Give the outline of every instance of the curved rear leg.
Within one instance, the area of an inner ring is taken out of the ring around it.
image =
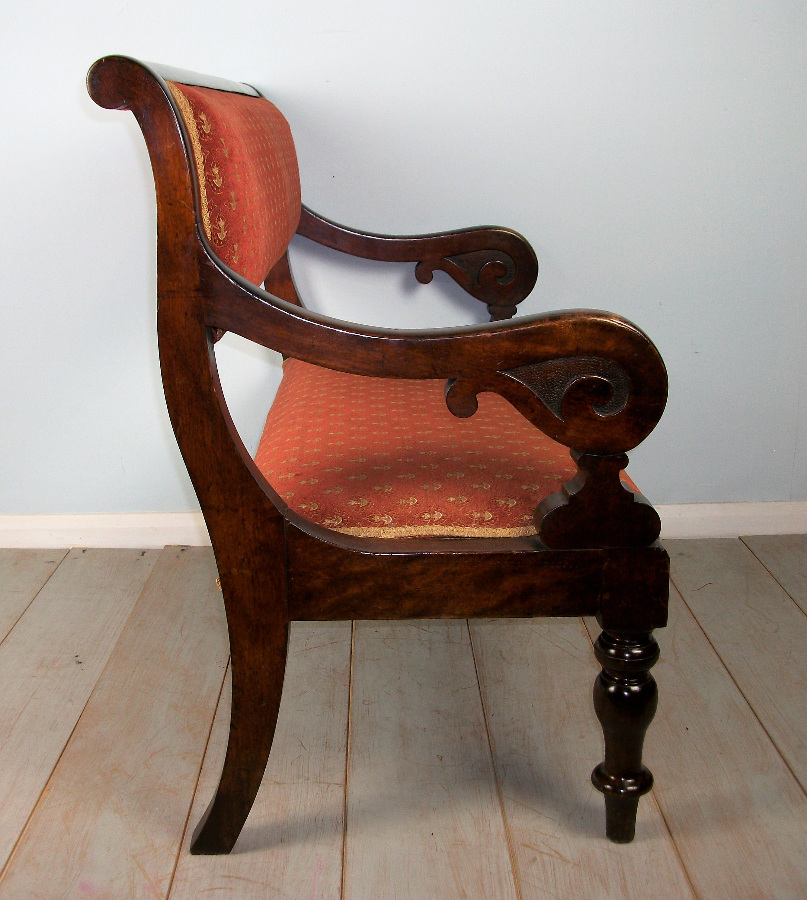
[[[190,849],[191,854],[229,854],[239,836],[260,786],[273,741],[285,672],[288,632],[288,621],[285,601],[279,594],[278,585],[269,585],[259,572],[242,571],[221,573],[230,640],[232,683],[232,704],[228,745],[221,777],[216,793],[194,832]]]

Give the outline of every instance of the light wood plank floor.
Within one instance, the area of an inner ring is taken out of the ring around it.
[[[544,898],[805,898],[807,890],[807,535],[776,537],[669,542],[673,578],[669,627],[657,633],[663,655],[655,670],[661,701],[645,749],[657,786],[642,802],[635,843],[620,847],[605,840],[602,801],[588,777],[601,755],[601,736],[591,704],[597,624],[587,619],[322,623],[295,623],[275,746],[255,805],[234,852],[225,858],[189,856],[189,836],[214,791],[225,748],[230,696],[225,623],[210,549],[0,551],[0,900],[39,898],[313,898],[447,898],[537,900]]]

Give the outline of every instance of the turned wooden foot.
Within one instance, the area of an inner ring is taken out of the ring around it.
[[[592,772],[592,784],[605,795],[607,837],[618,844],[633,841],[639,798],[652,788],[653,776],[642,764],[642,751],[645,734],[654,716],[657,705],[657,686],[649,670],[658,660],[659,648],[651,633],[618,633],[603,632],[595,643],[595,655],[603,668],[594,685],[594,708],[603,729],[605,741],[605,759]]]

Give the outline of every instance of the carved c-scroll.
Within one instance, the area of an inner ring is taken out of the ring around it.
[[[424,284],[431,283],[435,269],[444,271],[467,292],[487,305],[493,321],[509,318],[516,312],[516,303],[520,302],[532,286],[527,284],[527,278],[520,276],[518,265],[511,255],[502,250],[490,250],[486,249],[459,254],[424,258],[416,266],[415,273],[417,280]]]
[[[625,485],[619,475],[629,461],[624,451],[642,440],[647,424],[641,415],[632,416],[631,376],[615,360],[596,356],[578,356],[551,359],[487,375],[449,380],[446,386],[446,402],[450,411],[461,418],[473,415],[478,407],[477,394],[491,390],[503,396],[546,434],[572,448],[572,455],[579,468],[575,476],[557,492],[544,499],[534,513],[538,536],[551,549],[569,549],[649,546],[659,537],[661,523],[658,514],[642,496]]]
[[[563,401],[570,388],[582,379],[591,380],[589,388],[609,395],[605,401],[594,406],[595,411],[602,416],[613,416],[621,412],[627,403],[629,394],[629,379],[624,370],[612,360],[599,357],[585,356],[554,359],[509,370],[505,373],[526,385],[559,419],[564,420]],[[599,384],[593,384],[595,378]]]
[[[503,396],[530,421],[553,439],[578,450],[599,453],[621,452],[636,445],[646,434],[646,423],[631,416],[631,384],[629,374],[615,361],[603,357],[581,356],[556,358],[508,370],[474,377],[468,376],[450,380],[446,387],[446,402],[450,411],[459,417],[469,417],[477,410],[476,396],[483,391],[493,391]]]

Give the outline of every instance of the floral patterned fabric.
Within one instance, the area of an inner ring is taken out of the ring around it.
[[[443,381],[409,381],[348,375],[290,359],[284,363],[284,376],[269,415],[255,459],[257,466],[290,508],[312,522],[343,533],[377,537],[432,536],[511,536],[534,534],[533,513],[540,500],[559,489],[577,471],[567,449],[542,434],[501,397],[487,392],[479,396],[479,411],[468,419],[456,419],[445,406]]]
[[[180,110],[190,136],[200,187],[200,210],[206,236],[224,263],[255,284],[261,284],[272,267],[285,251],[298,226],[301,208],[299,175],[296,154],[289,126],[280,112],[266,99],[167,82]]]

